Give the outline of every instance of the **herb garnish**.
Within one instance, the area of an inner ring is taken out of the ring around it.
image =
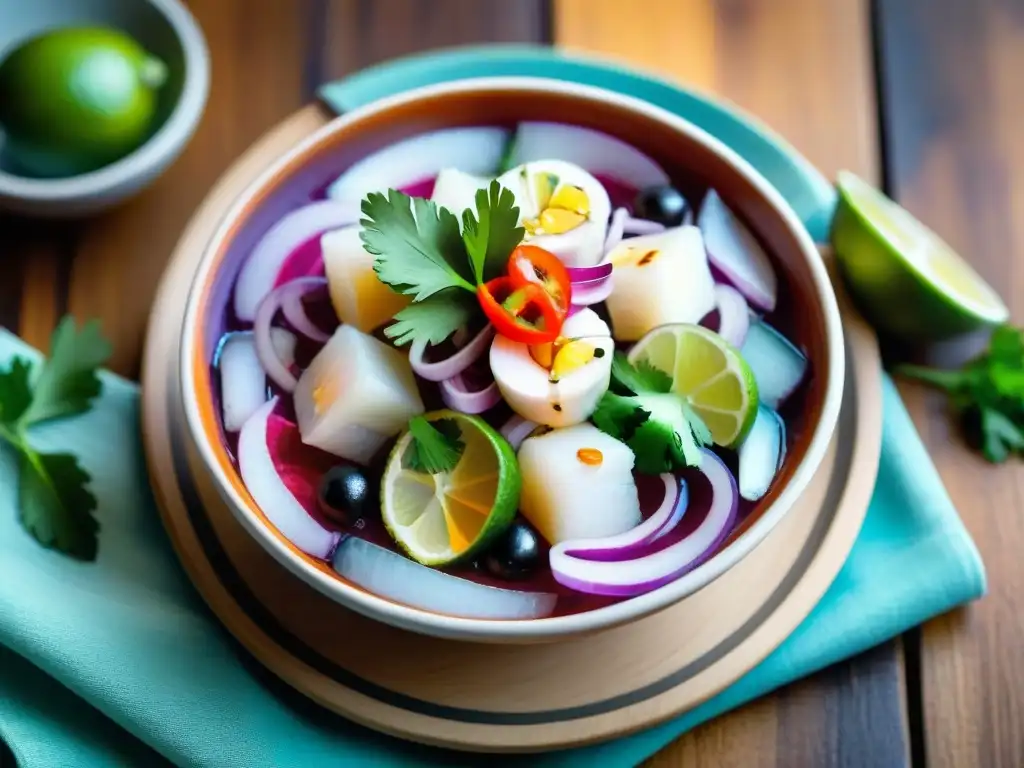
[[[947,393],[951,403],[961,418],[969,439],[980,448],[986,459],[994,463],[1004,462],[1013,454],[1024,455],[1024,330],[1004,324],[993,332],[988,349],[958,370],[943,370],[912,365],[896,366],[894,373],[919,381]]]
[[[65,317],[52,334],[50,355],[33,381],[31,362],[19,356],[13,358],[7,370],[0,371],[0,439],[20,454],[19,519],[23,527],[43,546],[56,549],[75,558],[91,562],[97,555],[99,526],[93,515],[97,502],[87,486],[91,479],[71,453],[42,453],[33,448],[29,440],[29,428],[40,423],[81,414],[88,410],[102,387],[95,372],[111,355],[111,346],[101,335],[98,322],[92,320],[77,331],[73,319]]]
[[[458,463],[465,448],[458,423],[451,419],[439,419],[430,423],[424,416],[416,416],[409,422],[409,430],[413,438],[404,457],[404,463],[409,468],[422,473],[433,474],[451,472]]]
[[[634,367],[623,353],[616,351],[612,363],[612,380],[618,392],[609,391],[604,394],[591,419],[597,427],[611,436],[627,444],[635,454],[637,471],[646,474],[657,474],[685,466],[698,466],[701,460],[700,446],[712,443],[711,433],[699,415],[695,413],[685,398],[671,391],[672,381],[668,375],[643,360]]]
[[[495,182],[476,193],[476,210],[463,212],[461,233],[458,220],[452,212],[428,200],[412,197],[391,188],[387,194],[370,193],[362,203],[361,238],[367,251],[376,256],[374,269],[380,280],[397,292],[413,296],[413,303],[395,315],[395,322],[384,333],[399,346],[419,340],[438,345],[454,332],[483,314],[475,297],[478,286],[502,272],[511,253],[523,238],[524,230],[517,226],[519,211],[512,193]]]

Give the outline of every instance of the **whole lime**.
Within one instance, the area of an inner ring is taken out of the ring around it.
[[[91,27],[55,29],[30,39],[14,49],[0,65],[0,126],[6,135],[5,151],[22,172],[39,177],[71,176],[95,170],[130,153],[144,142],[153,125],[157,107],[157,93],[168,77],[165,65],[123,32],[112,29]]]

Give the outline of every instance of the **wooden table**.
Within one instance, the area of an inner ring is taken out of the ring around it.
[[[1005,295],[1019,320],[1024,309],[1024,263],[1014,257],[1024,245],[1024,98],[1024,0],[646,0],[240,0],[187,0],[209,38],[214,83],[206,116],[185,156],[151,189],[119,210],[87,222],[54,225],[0,218],[0,321],[45,350],[54,321],[64,312],[99,317],[116,344],[113,369],[136,377],[146,318],[158,279],[185,221],[221,172],[263,131],[309,100],[316,84],[397,55],[444,45],[491,41],[550,42],[635,63],[736,102],[785,136],[828,176],[845,167],[879,183],[951,242]],[[1024,766],[1024,614],[1021,610],[1024,471],[1020,465],[993,468],[965,449],[950,425],[941,398],[904,386],[906,401],[952,495],[985,557],[991,586],[989,597],[689,733],[651,760],[650,765],[880,768],[910,764],[960,768]]]

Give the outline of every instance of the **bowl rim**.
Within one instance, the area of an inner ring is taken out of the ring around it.
[[[457,639],[513,642],[566,637],[613,627],[662,610],[713,581],[750,552],[787,513],[819,467],[838,421],[845,376],[844,340],[837,300],[826,268],[802,222],[780,193],[746,160],[708,132],[658,106],[602,88],[533,77],[502,76],[465,78],[416,88],[375,101],[337,117],[301,141],[259,174],[234,201],[205,247],[189,291],[179,346],[179,371],[182,403],[190,439],[232,513],[272,556],[301,579],[335,601],[368,617],[419,633]],[[718,154],[754,187],[790,231],[801,250],[823,307],[828,359],[824,361],[827,380],[821,415],[813,428],[806,453],[787,484],[754,523],[708,561],[657,590],[590,611],[541,619],[491,620],[450,616],[403,605],[355,587],[296,556],[257,516],[231,483],[203,429],[197,397],[193,390],[196,326],[202,313],[200,297],[216,270],[215,258],[231,234],[239,214],[269,182],[339,129],[401,105],[445,94],[482,90],[541,91],[614,104],[665,124]]]
[[[20,176],[0,170],[0,194],[26,202],[53,203],[92,197],[120,187],[151,168],[158,166],[175,153],[193,135],[205,107],[210,87],[210,65],[208,48],[203,34],[191,12],[177,0],[146,0],[167,20],[182,47],[185,70],[181,93],[170,115],[149,139],[126,156],[93,171],[75,176],[41,179]]]

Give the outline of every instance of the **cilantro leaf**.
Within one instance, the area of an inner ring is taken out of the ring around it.
[[[30,382],[31,364],[22,358],[16,356],[12,361],[8,370],[0,373],[0,423],[12,425],[18,422],[31,403],[32,399],[32,392]]]
[[[19,491],[20,521],[27,531],[43,546],[56,549],[77,559],[88,561],[96,559],[98,544],[97,536],[99,525],[92,513],[97,507],[96,497],[86,488],[91,478],[79,465],[76,457],[68,453],[39,453],[25,447],[22,451],[22,463]]]
[[[525,231],[518,223],[520,209],[516,206],[514,194],[494,180],[488,190],[478,190],[476,194],[476,215],[469,209],[463,212],[463,240],[472,265],[475,279],[478,284],[486,282],[505,273],[508,260],[512,252],[522,241]]]
[[[639,427],[627,444],[635,454],[635,469],[644,474],[658,474],[672,470],[681,451],[677,444],[678,437],[670,430],[666,430],[659,423],[648,420]]]
[[[446,289],[422,301],[415,302],[401,310],[393,317],[395,322],[384,329],[384,334],[399,347],[420,339],[431,345],[440,344],[459,328],[467,326],[476,314],[480,313],[480,308],[474,297],[454,289]]]
[[[475,292],[472,272],[457,219],[450,211],[422,198],[412,198],[392,188],[386,197],[381,193],[370,193],[362,202],[361,238],[366,251],[376,256],[374,269],[379,279],[400,293],[412,295],[414,301],[421,301],[445,289],[456,287]]]
[[[98,503],[87,487],[90,479],[71,453],[40,453],[33,448],[28,439],[29,428],[40,422],[77,415],[86,411],[102,388],[95,371],[111,354],[110,344],[101,336],[97,322],[86,323],[79,332],[70,316],[59,323],[53,335],[50,356],[42,365],[33,384],[32,363],[16,356],[6,371],[0,372],[0,440],[19,454],[19,522],[41,544],[82,560],[96,559],[98,524],[93,514]]]
[[[650,413],[639,406],[635,399],[610,392],[606,392],[602,397],[591,418],[596,427],[610,436],[623,442],[628,442],[633,436],[638,428],[650,418]]]
[[[672,394],[662,393],[628,396],[605,392],[591,418],[600,430],[625,443],[634,452],[636,470],[645,474],[656,474],[681,467],[699,465],[701,459],[700,446],[711,444],[711,436],[705,424],[684,399]]]
[[[101,334],[98,321],[87,322],[78,332],[72,317],[65,317],[58,325],[52,336],[50,356],[44,364],[32,392],[31,402],[19,419],[23,426],[82,413],[90,408],[90,401],[100,393],[101,385],[95,370],[108,359],[112,351],[111,345]]]
[[[1002,325],[993,332],[987,350],[957,370],[944,370],[912,365],[897,366],[893,373],[917,381],[946,393],[952,406],[959,416],[968,436],[988,460],[994,463],[1005,462],[1011,455],[1024,455],[1024,331],[1011,325]]]
[[[650,393],[670,393],[672,388],[672,380],[670,376],[652,365],[646,360],[641,360],[635,365],[630,363],[626,355],[620,351],[615,351],[612,363],[612,376],[619,387],[635,394]]]
[[[413,438],[403,460],[407,467],[416,471],[431,474],[452,471],[458,463],[465,448],[458,425],[453,419],[440,419],[430,423],[424,416],[416,416],[409,422],[409,429]]]

